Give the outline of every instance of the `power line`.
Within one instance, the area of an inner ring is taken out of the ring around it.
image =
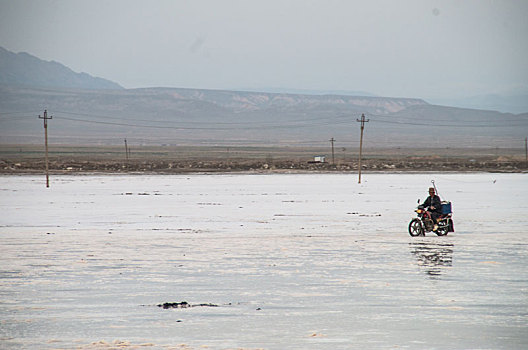
[[[10,112],[2,112],[0,113],[0,117],[6,116],[7,115],[18,114],[22,114],[33,115],[39,113],[39,111],[27,111],[23,112],[17,111],[14,111]]]
[[[215,121],[209,122],[203,121],[169,120],[142,119],[134,118],[115,117],[104,115],[60,111],[56,111],[55,118],[76,122],[109,125],[147,128],[156,129],[199,130],[234,130],[276,129],[296,127],[312,127],[344,124],[348,124],[350,120],[350,116],[342,114],[316,118],[296,119],[281,123],[280,121],[249,121],[229,122]],[[418,122],[414,121],[408,117],[373,114],[369,114],[370,121],[377,124],[385,124],[407,126],[442,127],[473,128],[502,128],[528,126],[528,120],[514,120],[513,123],[504,123],[504,120],[496,120],[476,123],[466,122],[472,124],[458,124],[439,122],[436,119],[430,122],[425,118],[420,118]],[[8,119],[31,118],[28,112],[6,112],[0,114],[0,121]],[[155,123],[163,124],[161,125],[147,125],[127,122],[129,121]],[[57,115],[58,112],[64,115],[84,116],[89,118],[75,118]],[[103,121],[90,119],[90,117],[116,120],[116,122],[108,121]],[[210,125],[206,127],[201,125]]]
[[[184,123],[201,124],[212,124],[212,122],[206,122],[187,120],[169,120],[143,119],[131,118],[115,117],[104,115],[81,113],[62,111],[56,111],[56,113],[60,113],[68,115],[72,115],[101,118],[108,119],[120,120],[133,121],[161,123],[176,123],[180,124]],[[225,125],[237,125],[252,124],[259,123],[264,125],[268,124],[272,125],[276,125],[276,122],[268,121],[270,122],[262,121],[255,122],[253,121],[245,121],[229,122],[215,121],[214,124]],[[337,115],[323,118],[320,117],[304,119],[294,119],[289,122],[297,122],[316,121],[320,122],[324,120],[332,121],[336,118],[349,118],[349,116],[343,115]]]
[[[343,119],[339,116],[319,119],[312,119],[309,121],[317,121],[308,123],[303,120],[294,120],[290,122],[281,124],[274,122],[269,122],[265,123],[261,122],[204,122],[194,121],[179,122],[183,124],[197,124],[220,125],[229,125],[232,127],[204,127],[172,126],[168,125],[178,122],[164,121],[156,121],[167,124],[158,126],[154,125],[144,125],[129,123],[122,123],[90,120],[88,119],[72,118],[61,116],[56,116],[56,118],[73,121],[88,123],[122,126],[139,127],[160,129],[200,130],[230,130],[235,129],[240,130],[263,129],[276,129],[294,127],[309,127],[342,124],[347,124],[348,120]],[[504,123],[491,125],[489,124],[473,124],[427,123],[395,121],[391,121],[375,120],[380,116],[375,116],[369,120],[375,123],[397,125],[408,126],[406,125],[432,127],[455,127],[478,128],[490,128],[528,126],[528,119],[525,123],[515,124]],[[111,119],[122,120],[135,120],[115,117]],[[146,122],[149,120],[141,120]]]
[[[333,124],[340,124],[339,122],[329,123],[331,122],[307,123],[296,123],[292,122],[288,124],[287,123],[279,124],[263,124],[247,122],[247,126],[241,126],[237,127],[235,123],[230,127],[197,127],[181,126],[159,125],[161,126],[127,123],[122,123],[102,121],[97,121],[85,119],[64,117],[65,116],[56,116],[56,119],[60,119],[78,122],[98,124],[120,126],[136,127],[156,129],[166,129],[189,130],[247,130],[276,129],[298,127],[304,127],[323,126]],[[209,123],[203,122],[203,124],[216,125],[221,123],[213,122]],[[187,122],[191,124],[195,122]],[[344,124],[345,120],[341,123]],[[122,120],[127,120],[123,118]]]
[[[460,124],[445,124],[423,123],[408,122],[392,121],[383,121],[372,119],[371,121],[375,123],[403,125],[425,126],[430,127],[434,126],[435,127],[461,127],[480,128],[493,127],[491,128],[505,127],[528,126],[528,122],[521,124],[503,124],[505,123],[493,125],[475,124],[468,125]]]

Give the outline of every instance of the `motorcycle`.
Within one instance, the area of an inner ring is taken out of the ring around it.
[[[418,199],[418,206],[415,210],[418,217],[411,220],[408,227],[409,234],[412,236],[425,236],[425,232],[433,232],[440,236],[445,236],[450,232],[454,232],[454,226],[452,218],[451,205],[450,203],[442,203],[442,215],[438,218],[437,227],[435,227],[435,224],[430,212],[422,205],[419,205],[420,201]]]

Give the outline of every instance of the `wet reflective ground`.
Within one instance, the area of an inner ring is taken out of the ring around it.
[[[352,175],[314,174],[300,175],[89,176],[65,176],[52,178],[51,188],[47,190],[40,176],[4,176],[0,178],[0,334],[0,349],[203,349],[364,349],[368,348],[429,349],[528,349],[528,201],[527,174],[432,174],[398,175],[366,174],[360,186]],[[406,231],[418,198],[424,199],[431,180],[435,180],[442,198],[452,200],[456,233],[441,238],[429,232],[426,237],[411,238]],[[185,301],[193,305],[214,304],[178,309],[162,309],[157,304]]]

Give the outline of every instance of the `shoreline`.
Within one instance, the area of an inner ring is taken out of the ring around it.
[[[287,147],[256,147],[239,146],[227,147],[185,146],[139,146],[125,156],[122,147],[110,146],[54,145],[49,150],[49,174],[88,174],[92,173],[167,174],[218,173],[358,173],[358,154],[342,148],[335,157],[326,156],[328,149],[323,148]],[[411,148],[371,148],[364,152],[361,161],[362,172],[402,173],[423,172],[496,172],[517,173],[528,172],[528,151],[518,149],[476,148],[417,149]],[[46,167],[45,155],[40,145],[15,145],[5,144],[0,146],[0,174],[44,174]],[[315,162],[322,156],[325,162]]]
[[[250,160],[230,161],[210,161],[196,160],[174,161],[155,160],[151,161],[137,161],[85,160],[81,161],[70,160],[66,161],[51,161],[49,165],[49,175],[78,174],[105,174],[118,175],[122,174],[141,175],[215,174],[275,174],[332,173],[355,174],[359,171],[357,162],[333,164],[327,163],[315,163],[295,161],[275,161],[271,162]],[[460,159],[454,160],[432,159],[406,159],[402,160],[378,159],[363,159],[362,164],[362,173],[478,173],[528,173],[528,162],[508,159],[498,160],[490,160]],[[33,175],[45,173],[45,162],[41,160],[0,160],[0,175]]]

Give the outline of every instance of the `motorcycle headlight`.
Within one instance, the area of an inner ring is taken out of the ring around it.
[[[422,212],[422,210],[420,209],[416,209],[416,212],[419,214],[423,213]]]

